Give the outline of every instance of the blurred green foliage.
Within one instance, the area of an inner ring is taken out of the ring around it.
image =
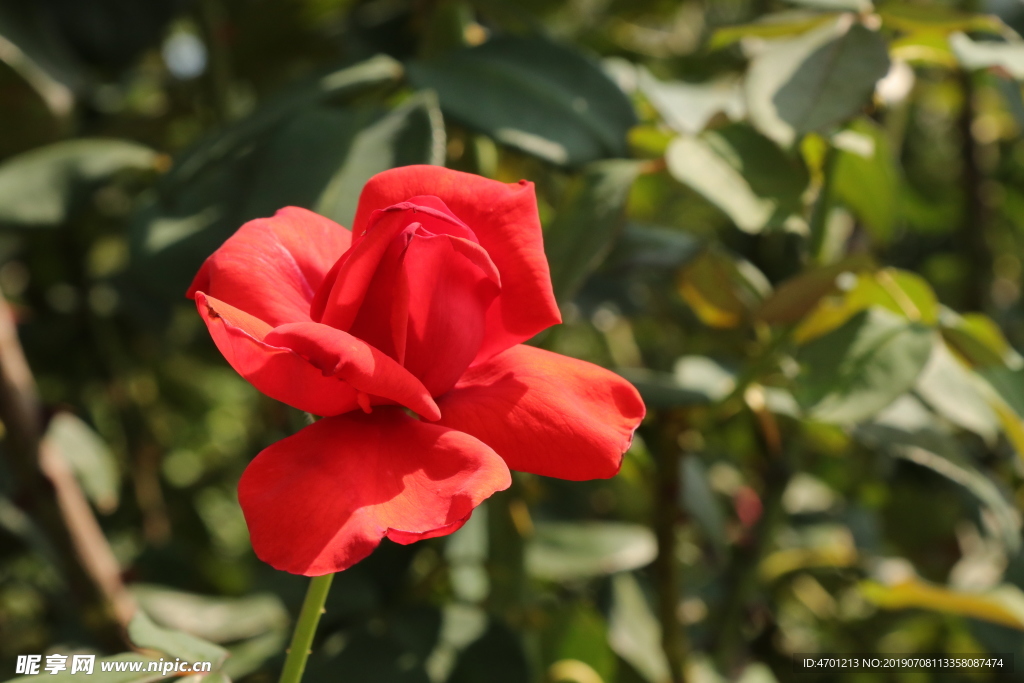
[[[201,261],[245,221],[294,203],[349,225],[361,184],[379,170],[411,163],[440,164],[510,182],[524,177],[536,182],[552,274],[565,322],[532,343],[613,368],[637,384],[650,409],[618,477],[580,484],[517,474],[513,487],[489,500],[458,533],[406,547],[385,542],[369,559],[336,577],[305,681],[576,683],[792,680],[792,653],[1014,653],[1024,666],[1024,574],[1020,512],[1024,499],[1024,313],[1020,288],[1024,249],[1024,10],[1015,4],[833,0],[527,0],[0,0],[0,289],[12,306],[48,419],[47,435],[79,481],[140,610],[127,634],[140,655],[215,661],[215,680],[274,681],[306,582],[256,561],[234,493],[239,474],[258,450],[304,426],[305,416],[259,395],[221,360],[184,292]],[[0,467],[0,671],[13,674],[17,654],[106,652],[71,592],[46,534],[26,510],[12,467]],[[902,672],[800,673],[799,681],[1016,681],[1014,673]],[[95,682],[154,680],[95,675]]]

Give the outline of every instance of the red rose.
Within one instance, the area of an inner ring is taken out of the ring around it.
[[[413,165],[374,176],[362,191],[352,233],[324,217],[293,206],[246,224],[205,262],[188,291],[227,362],[259,390],[298,409],[326,417],[260,452],[240,478],[239,497],[257,556],[278,569],[313,576],[339,571],[366,557],[384,536],[401,543],[447,534],[463,525],[477,504],[510,484],[509,468],[571,480],[613,477],[646,409],[634,388],[615,374],[594,365],[520,344],[561,319],[552,292],[532,183],[506,184],[437,167]]]

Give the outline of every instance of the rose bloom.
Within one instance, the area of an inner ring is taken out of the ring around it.
[[[205,261],[188,291],[220,351],[236,371],[266,395],[324,418],[264,450],[249,465],[239,482],[239,498],[257,556],[277,569],[312,576],[341,571],[367,556],[385,537],[402,544],[455,532],[485,498],[510,486],[510,469],[570,480],[614,477],[646,409],[633,386],[609,370],[520,343],[561,321],[552,290],[533,186],[525,180],[511,185],[434,166],[409,166],[372,177],[361,193],[352,232],[322,216],[293,206],[245,224]]]

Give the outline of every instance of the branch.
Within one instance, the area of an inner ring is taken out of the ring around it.
[[[70,589],[80,606],[84,624],[104,647],[118,652],[127,646],[125,628],[134,611],[134,602],[121,581],[118,564],[94,514],[64,458],[53,443],[43,438],[43,423],[34,380],[18,338],[13,313],[7,301],[0,295],[0,417],[6,430],[4,454],[18,485],[17,501],[37,522],[56,551]]]

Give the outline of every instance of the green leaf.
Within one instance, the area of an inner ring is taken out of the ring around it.
[[[889,63],[885,41],[880,35],[858,24],[851,24],[851,15],[841,15],[832,21],[795,38],[773,42],[756,55],[752,61],[745,80],[745,86],[751,122],[763,133],[783,146],[789,146],[799,134],[828,129],[857,114],[868,102],[876,82],[887,73]]]
[[[870,267],[872,262],[870,258],[864,255],[857,255],[833,264],[806,270],[780,284],[762,303],[757,312],[758,318],[771,324],[794,323],[798,321],[813,309],[825,297],[840,290],[836,279],[844,273],[854,273]]]
[[[746,110],[741,83],[734,77],[725,77],[702,83],[690,83],[679,81],[661,81],[652,76],[646,69],[640,69],[637,83],[640,90],[655,108],[668,126],[682,134],[697,134],[702,132],[708,123],[718,114],[724,114],[733,121],[743,119]]]
[[[131,590],[141,608],[162,626],[181,631],[215,643],[227,643],[287,629],[289,622],[288,612],[279,598],[272,594],[259,594],[238,598],[216,597],[184,592],[152,584],[132,584]]]
[[[558,301],[570,301],[589,275],[598,267],[610,251],[616,235],[623,222],[629,191],[640,170],[639,162],[620,160],[609,160],[591,163],[568,189],[555,217],[545,231],[545,251],[550,265],[552,284]]]
[[[769,14],[761,18],[757,22],[719,28],[714,31],[708,45],[710,50],[721,49],[747,38],[773,39],[786,38],[805,33],[826,23],[834,21],[837,15],[801,10],[793,10]]]
[[[616,243],[615,248],[606,260],[606,269],[611,271],[628,270],[637,270],[644,274],[649,274],[656,270],[675,269],[683,265],[699,254],[701,249],[701,242],[691,235],[679,230],[626,223]]]
[[[843,424],[855,423],[868,418],[880,411],[913,386],[929,358],[934,338],[933,332],[923,325],[907,322],[884,310],[872,307],[855,315],[837,329],[803,346],[796,357],[804,369],[798,380],[796,397],[808,414],[818,420]]]
[[[371,175],[397,164],[434,163],[443,158],[444,134],[436,102],[430,93],[413,96],[389,114],[374,104],[338,108],[317,105],[297,112],[259,138],[193,173],[181,172],[173,181],[160,186],[158,195],[138,213],[132,228],[133,278],[158,297],[178,301],[204,259],[247,220],[270,214],[284,206],[295,205],[318,210],[336,220],[350,224],[361,187]]]
[[[845,204],[860,220],[875,239],[883,243],[890,239],[899,217],[899,189],[902,182],[899,169],[890,149],[885,131],[878,125],[866,119],[859,119],[851,125],[850,130],[867,137],[872,143],[870,155],[864,156],[851,151],[839,151],[835,164],[832,190],[836,199]]]
[[[410,81],[417,87],[435,89],[447,115],[487,134],[501,142],[554,163],[575,166],[606,157],[627,156],[626,133],[637,121],[630,102],[599,66],[575,51],[544,39],[505,35],[493,38],[480,46],[449,53],[437,59],[414,62],[408,65]]]
[[[960,590],[935,585],[917,578],[913,577],[890,586],[872,581],[863,581],[858,588],[867,600],[884,609],[897,610],[916,608],[959,616],[970,617],[1024,631],[1024,595],[1019,588],[1010,584],[1004,584],[984,592]]]
[[[961,65],[967,70],[977,70],[991,68],[1001,69],[1017,80],[1024,80],[1024,42],[1019,40],[1012,42],[978,42],[973,40],[964,33],[953,33],[949,38],[949,43]]]
[[[923,6],[915,4],[887,2],[879,11],[884,27],[906,33],[936,33],[941,35],[959,31],[966,32],[985,32],[1003,35],[1007,32],[1007,27],[1000,18],[992,14],[978,14],[959,11],[950,6],[940,5]]]
[[[809,181],[805,168],[787,155],[770,140],[744,124],[735,124],[706,133],[700,137],[680,136],[671,143],[666,153],[667,168],[675,178],[697,191],[727,214],[741,230],[751,233],[760,232],[774,217],[778,220],[799,209],[801,196]]]
[[[445,160],[446,132],[436,95],[430,91],[417,94],[380,120],[357,133],[343,165],[336,172],[316,203],[316,211],[344,225],[351,226],[355,215],[358,198],[364,185],[373,175],[395,167],[416,164],[443,165]]]
[[[705,536],[718,550],[723,550],[726,546],[727,541],[724,512],[711,487],[703,462],[692,453],[683,459],[681,475],[682,479],[681,504],[689,512],[702,528]]]
[[[47,427],[45,438],[51,440],[57,447],[76,475],[85,494],[102,513],[109,513],[117,508],[119,499],[120,473],[114,454],[92,428],[79,418],[67,412],[60,412],[51,419]]]
[[[567,581],[604,575],[643,567],[650,563],[657,554],[657,544],[652,532],[646,526],[612,522],[587,522],[577,523],[545,522],[536,524],[536,532],[530,539],[526,548],[526,566],[530,574],[539,578],[555,581]]]
[[[752,313],[771,291],[770,283],[755,266],[715,246],[709,246],[680,272],[678,279],[679,293],[702,322],[710,327],[723,328],[736,327],[751,317]]]
[[[545,633],[541,645],[546,650],[544,659],[548,662],[571,660],[585,663],[604,681],[614,681],[617,665],[615,656],[607,642],[607,624],[601,614],[587,603],[575,602],[557,616],[549,631]]]
[[[653,613],[641,588],[635,577],[629,573],[621,573],[612,578],[612,605],[609,617],[608,642],[612,649],[650,683],[663,683],[671,678],[669,664],[661,647],[661,627]]]
[[[942,335],[953,348],[977,367],[1004,366],[1016,369],[1024,366],[1024,360],[1009,344],[998,325],[991,318],[979,313],[972,313],[960,315],[949,309],[943,307],[940,312],[939,322]]]
[[[184,632],[159,626],[150,619],[143,610],[137,610],[128,626],[128,635],[133,644],[141,648],[155,650],[162,652],[171,657],[179,657],[184,660],[211,662],[214,669],[218,668],[228,655],[227,650],[207,641]]]
[[[0,164],[0,225],[28,228],[37,227],[54,227],[65,222],[76,203],[85,198],[82,194],[97,184],[122,171],[155,171],[157,166],[158,154],[148,147],[129,141],[97,138],[72,140],[56,143],[20,154]]]
[[[645,368],[621,368],[617,371],[638,389],[646,405],[650,408],[668,408],[695,405],[707,405],[710,401],[706,394],[686,388],[680,385],[673,373],[653,371]]]
[[[949,350],[945,343],[937,341],[928,362],[917,381],[916,391],[934,410],[954,424],[978,434],[990,445],[994,444],[999,431],[999,421],[971,373]]]
[[[773,97],[779,116],[798,133],[821,131],[837,125],[860,111],[869,101],[876,82],[888,73],[889,61],[886,43],[882,35],[856,22],[843,34],[812,52]]]
[[[974,496],[985,509],[988,528],[993,531],[1007,550],[1015,554],[1021,546],[1021,518],[1013,503],[990,478],[976,468],[965,456],[956,442],[919,401],[910,396],[902,396],[869,423],[859,425],[853,434],[864,444],[931,470],[937,474],[963,487]]]

